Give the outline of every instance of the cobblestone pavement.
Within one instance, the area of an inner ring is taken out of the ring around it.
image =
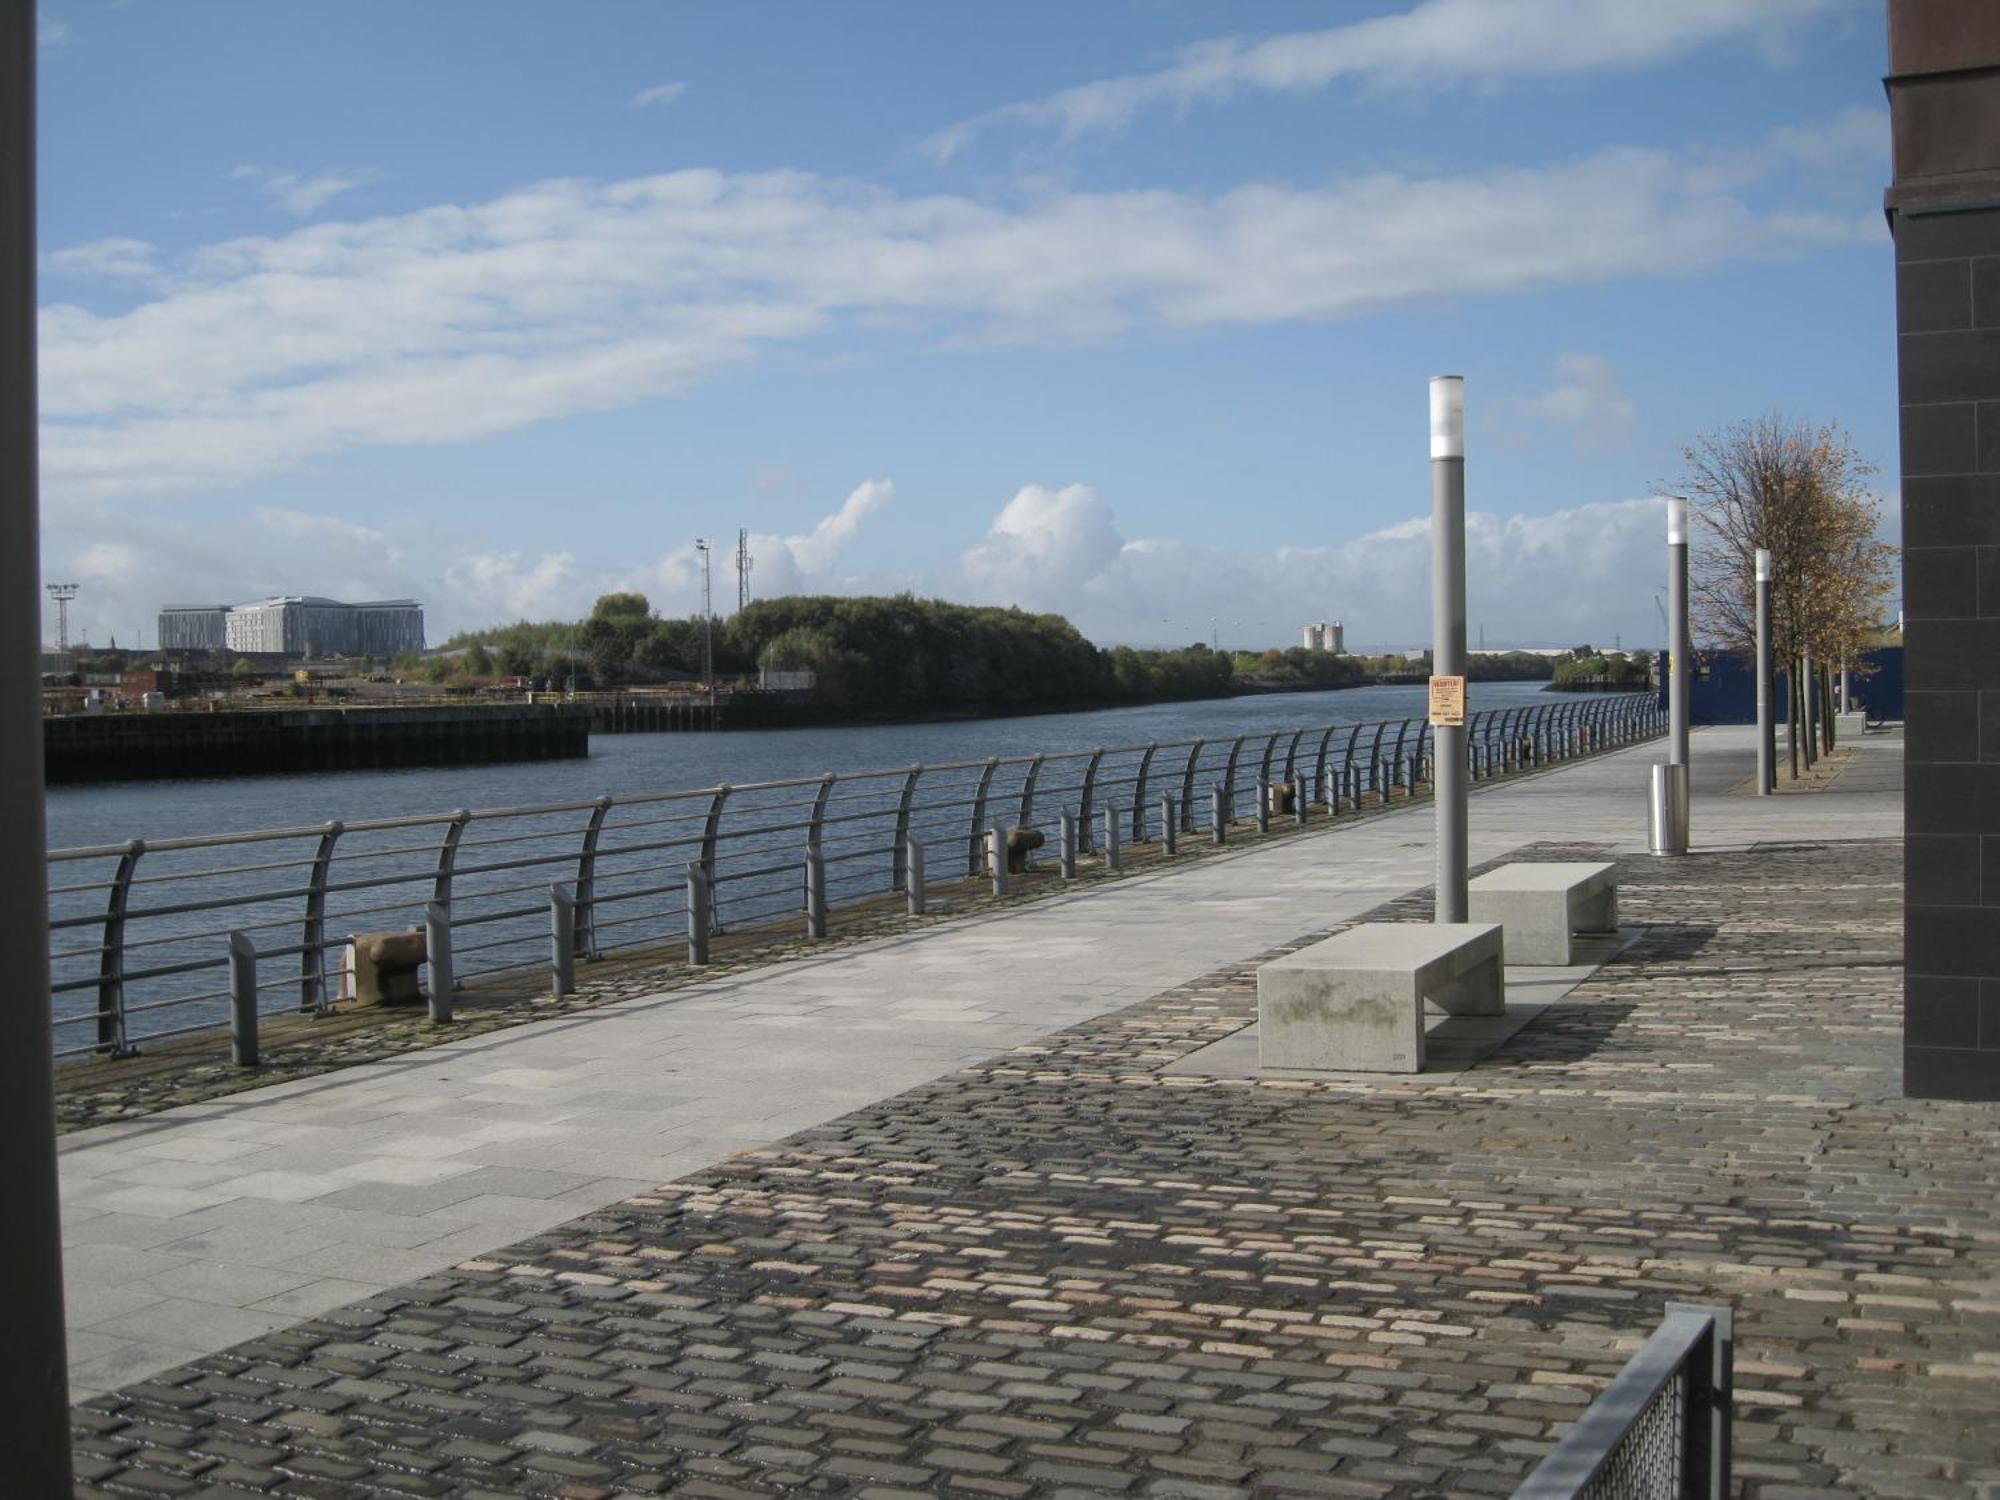
[[[1255,961],[1239,963],[472,1260],[78,1407],[78,1459],[90,1494],[479,1495],[1146,1495],[1505,1495],[1675,1300],[1727,1299],[1739,1310],[1737,1476],[1756,1500],[1828,1495],[1963,1496],[2000,1483],[2000,1158],[1991,1108],[1897,1099],[1899,843],[1757,845],[1624,866],[1624,917],[1646,935],[1487,1061],[1447,1082],[1265,1083],[1161,1076],[1160,1067],[1253,1018]],[[1414,894],[1379,915],[1423,916]]]

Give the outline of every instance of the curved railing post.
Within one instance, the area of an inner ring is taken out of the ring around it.
[[[1146,797],[1151,768],[1158,746],[1156,741],[1146,746],[1139,765],[1131,810],[1131,827],[1132,841],[1136,844],[1144,841]]]
[[[1105,751],[1101,746],[1093,750],[1087,763],[1080,792],[1079,811],[1075,827],[1078,852],[1088,854],[1092,848],[1092,832],[1094,825],[1094,801],[1096,780]]]
[[[1337,812],[1337,795],[1327,795],[1327,754],[1332,737],[1335,732],[1335,726],[1327,726],[1322,733],[1317,747],[1312,788],[1326,797],[1326,808],[1330,816]]]
[[[1220,785],[1222,789],[1221,813],[1225,822],[1234,822],[1234,801],[1238,764],[1242,748],[1248,736],[1239,735],[1232,743]]]
[[[908,888],[909,873],[908,860],[909,831],[913,799],[924,767],[919,763],[908,768],[899,797],[895,822],[891,860],[891,891],[902,891]]]
[[[721,932],[716,890],[717,850],[720,823],[731,788],[728,783],[715,788],[704,823],[699,859],[703,877],[708,926],[711,933]]]
[[[823,775],[817,788],[807,826],[802,884],[802,908],[808,915],[808,936],[824,936],[822,915],[820,932],[812,931],[813,914],[815,899],[815,869],[819,883],[818,897],[824,903],[824,873],[822,860],[823,820],[833,787],[838,778],[837,772]],[[712,890],[715,879],[711,870],[709,877]]]
[[[126,841],[111,883],[102,930],[97,1009],[97,1045],[117,1056],[129,1054],[124,995],[124,938],[130,890],[138,862],[146,850],[145,840],[135,839]]]
[[[594,887],[597,850],[608,811],[615,801],[609,796],[600,796],[595,802],[582,837],[572,901],[571,937],[574,955],[594,959],[598,956],[594,919]]]
[[[1045,756],[1038,754],[1032,758],[1024,778],[1020,802],[1020,814],[1018,825],[1024,830],[1032,826],[1035,791]],[[1033,850],[1023,849],[1024,868],[1033,862]]]
[[[992,782],[999,762],[997,758],[990,758],[982,769],[972,805],[968,851],[968,876],[976,878],[986,872],[985,846],[988,832],[986,825],[986,806]]]
[[[1407,719],[1398,724],[1398,731],[1392,753],[1390,781],[1392,785],[1396,782],[1403,780],[1406,773],[1406,763],[1404,753],[1404,747],[1410,723]]]
[[[344,825],[338,819],[324,824],[310,870],[302,936],[301,967],[301,1013],[322,1014],[327,1010],[325,975],[325,899],[335,847]],[[440,853],[440,868],[445,894],[433,898],[449,903],[449,861],[454,857],[458,835],[470,813],[460,809],[449,826]]]
[[[1194,831],[1194,781],[1199,754],[1206,741],[1197,738],[1190,747],[1184,772],[1180,805],[1181,828],[1185,831]]]
[[[1294,731],[1288,743],[1283,774],[1283,779],[1288,782],[1293,781],[1295,776],[1297,748],[1306,730],[1302,728]]]
[[[1341,775],[1346,788],[1349,806],[1358,812],[1360,806],[1360,790],[1357,751],[1361,725],[1357,723],[1351,729],[1343,753]]]
[[[1427,779],[1424,774],[1427,750],[1433,739],[1432,728],[1427,717],[1419,722],[1417,742],[1411,757],[1411,791],[1414,796],[1416,786]]]
[[[1388,721],[1380,721],[1376,727],[1376,732],[1371,742],[1370,761],[1368,771],[1368,778],[1371,785],[1379,791],[1383,802],[1387,801],[1387,789],[1381,773],[1381,742],[1388,726]]]

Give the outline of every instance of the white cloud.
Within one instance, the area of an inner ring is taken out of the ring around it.
[[[38,11],[36,19],[36,34],[38,47],[54,50],[68,40],[71,30],[68,23],[43,11]]]
[[[1026,486],[996,516],[991,532],[938,581],[946,595],[1062,612],[1095,640],[1179,645],[1209,637],[1211,619],[1227,644],[1292,644],[1305,620],[1341,618],[1357,646],[1415,647],[1429,640],[1430,556],[1428,516],[1413,517],[1334,545],[1263,548],[1162,538],[1123,540],[1106,505],[1088,485],[1055,490]],[[1660,558],[1661,504],[1656,498],[1586,504],[1544,516],[1498,516],[1474,511],[1467,516],[1468,601],[1475,642],[1482,626],[1491,645],[1560,644],[1623,635],[1629,645],[1649,639]]]
[[[1088,82],[1042,98],[1001,107],[941,131],[924,143],[929,155],[946,161],[988,126],[1013,124],[1059,129],[1066,136],[1123,128],[1145,110],[1224,102],[1240,93],[1296,94],[1346,80],[1409,92],[1432,92],[1451,85],[1493,85],[1506,80],[1637,69],[1667,63],[1711,44],[1747,41],[1773,51],[1803,25],[1858,6],[1854,0],[1484,0],[1425,0],[1408,11],[1316,30],[1258,38],[1216,37],[1182,49],[1170,64],[1154,71]]]
[[[1565,353],[1555,361],[1556,385],[1544,392],[1503,404],[1502,419],[1517,414],[1559,430],[1581,452],[1607,452],[1629,444],[1637,428],[1634,401],[1620,386],[1609,361],[1597,354]]]
[[[923,339],[1069,342],[1135,327],[1320,321],[1397,303],[1696,272],[1735,260],[1788,258],[1882,234],[1871,173],[1858,172],[1850,203],[1826,190],[1799,197],[1794,148],[1772,139],[1727,155],[1618,147],[1557,165],[1428,177],[1382,173],[1306,187],[1251,185],[1213,196],[1165,191],[1056,192],[1004,204],[946,195],[911,197],[804,174],[689,171],[609,183],[551,180],[469,208],[452,205],[211,245],[166,264],[161,295],[111,315],[68,301],[41,309],[44,476],[51,493],[96,496],[237,482],[366,444],[459,442],[574,413],[618,408],[676,392],[764,349],[871,318]]]
[[[443,571],[442,628],[431,632],[442,640],[458,628],[471,628],[523,619],[580,618],[596,594],[579,577],[575,556],[567,551],[556,551],[531,560],[517,551],[498,554],[471,554],[452,561]]]
[[[286,169],[269,169],[249,164],[238,165],[229,175],[232,179],[254,182],[287,213],[300,218],[310,217],[336,198],[377,178],[380,174],[372,167],[329,169],[314,175]]]
[[[128,237],[109,237],[46,253],[41,258],[44,269],[51,273],[103,280],[146,280],[158,275],[157,250],[150,242]]]
[[[996,515],[986,536],[964,554],[960,567],[977,597],[1039,609],[1058,610],[1118,557],[1124,544],[1111,511],[1089,485],[1072,484],[1057,491],[1033,483],[1021,488]]]
[[[684,95],[689,87],[687,81],[673,81],[659,84],[641,90],[634,94],[629,102],[631,108],[640,109],[675,103]]]

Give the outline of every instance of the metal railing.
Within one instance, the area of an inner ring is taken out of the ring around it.
[[[1182,837],[1225,839],[1235,824],[1336,815],[1371,801],[1416,794],[1432,749],[1428,723],[1406,719],[820,776],[521,807],[468,810],[50,851],[51,1002],[58,1058],[132,1053],[142,1042],[189,1035],[277,1012],[324,1014],[337,996],[340,954],[353,933],[425,927],[454,979],[550,964],[558,993],[573,983],[574,966],[615,952],[687,942],[691,961],[706,962],[709,937],[805,914],[809,933],[824,933],[827,910],[903,893],[923,909],[910,875],[927,864],[932,881],[988,875],[994,825],[1040,831],[1053,861],[1067,821],[1077,855],[1115,869],[1119,843],[1174,848]],[[1470,716],[1468,758],[1475,781],[1659,734],[1664,720],[1649,694],[1500,709]],[[1266,793],[1274,781],[1291,786],[1289,798]]]
[[[1734,1323],[1729,1307],[1669,1303],[1664,1322],[1515,1493],[1515,1500],[1722,1500],[1729,1494]]]

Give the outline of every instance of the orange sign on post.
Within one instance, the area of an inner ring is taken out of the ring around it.
[[[1465,677],[1461,675],[1429,677],[1429,723],[1434,726],[1462,726],[1465,721]]]

